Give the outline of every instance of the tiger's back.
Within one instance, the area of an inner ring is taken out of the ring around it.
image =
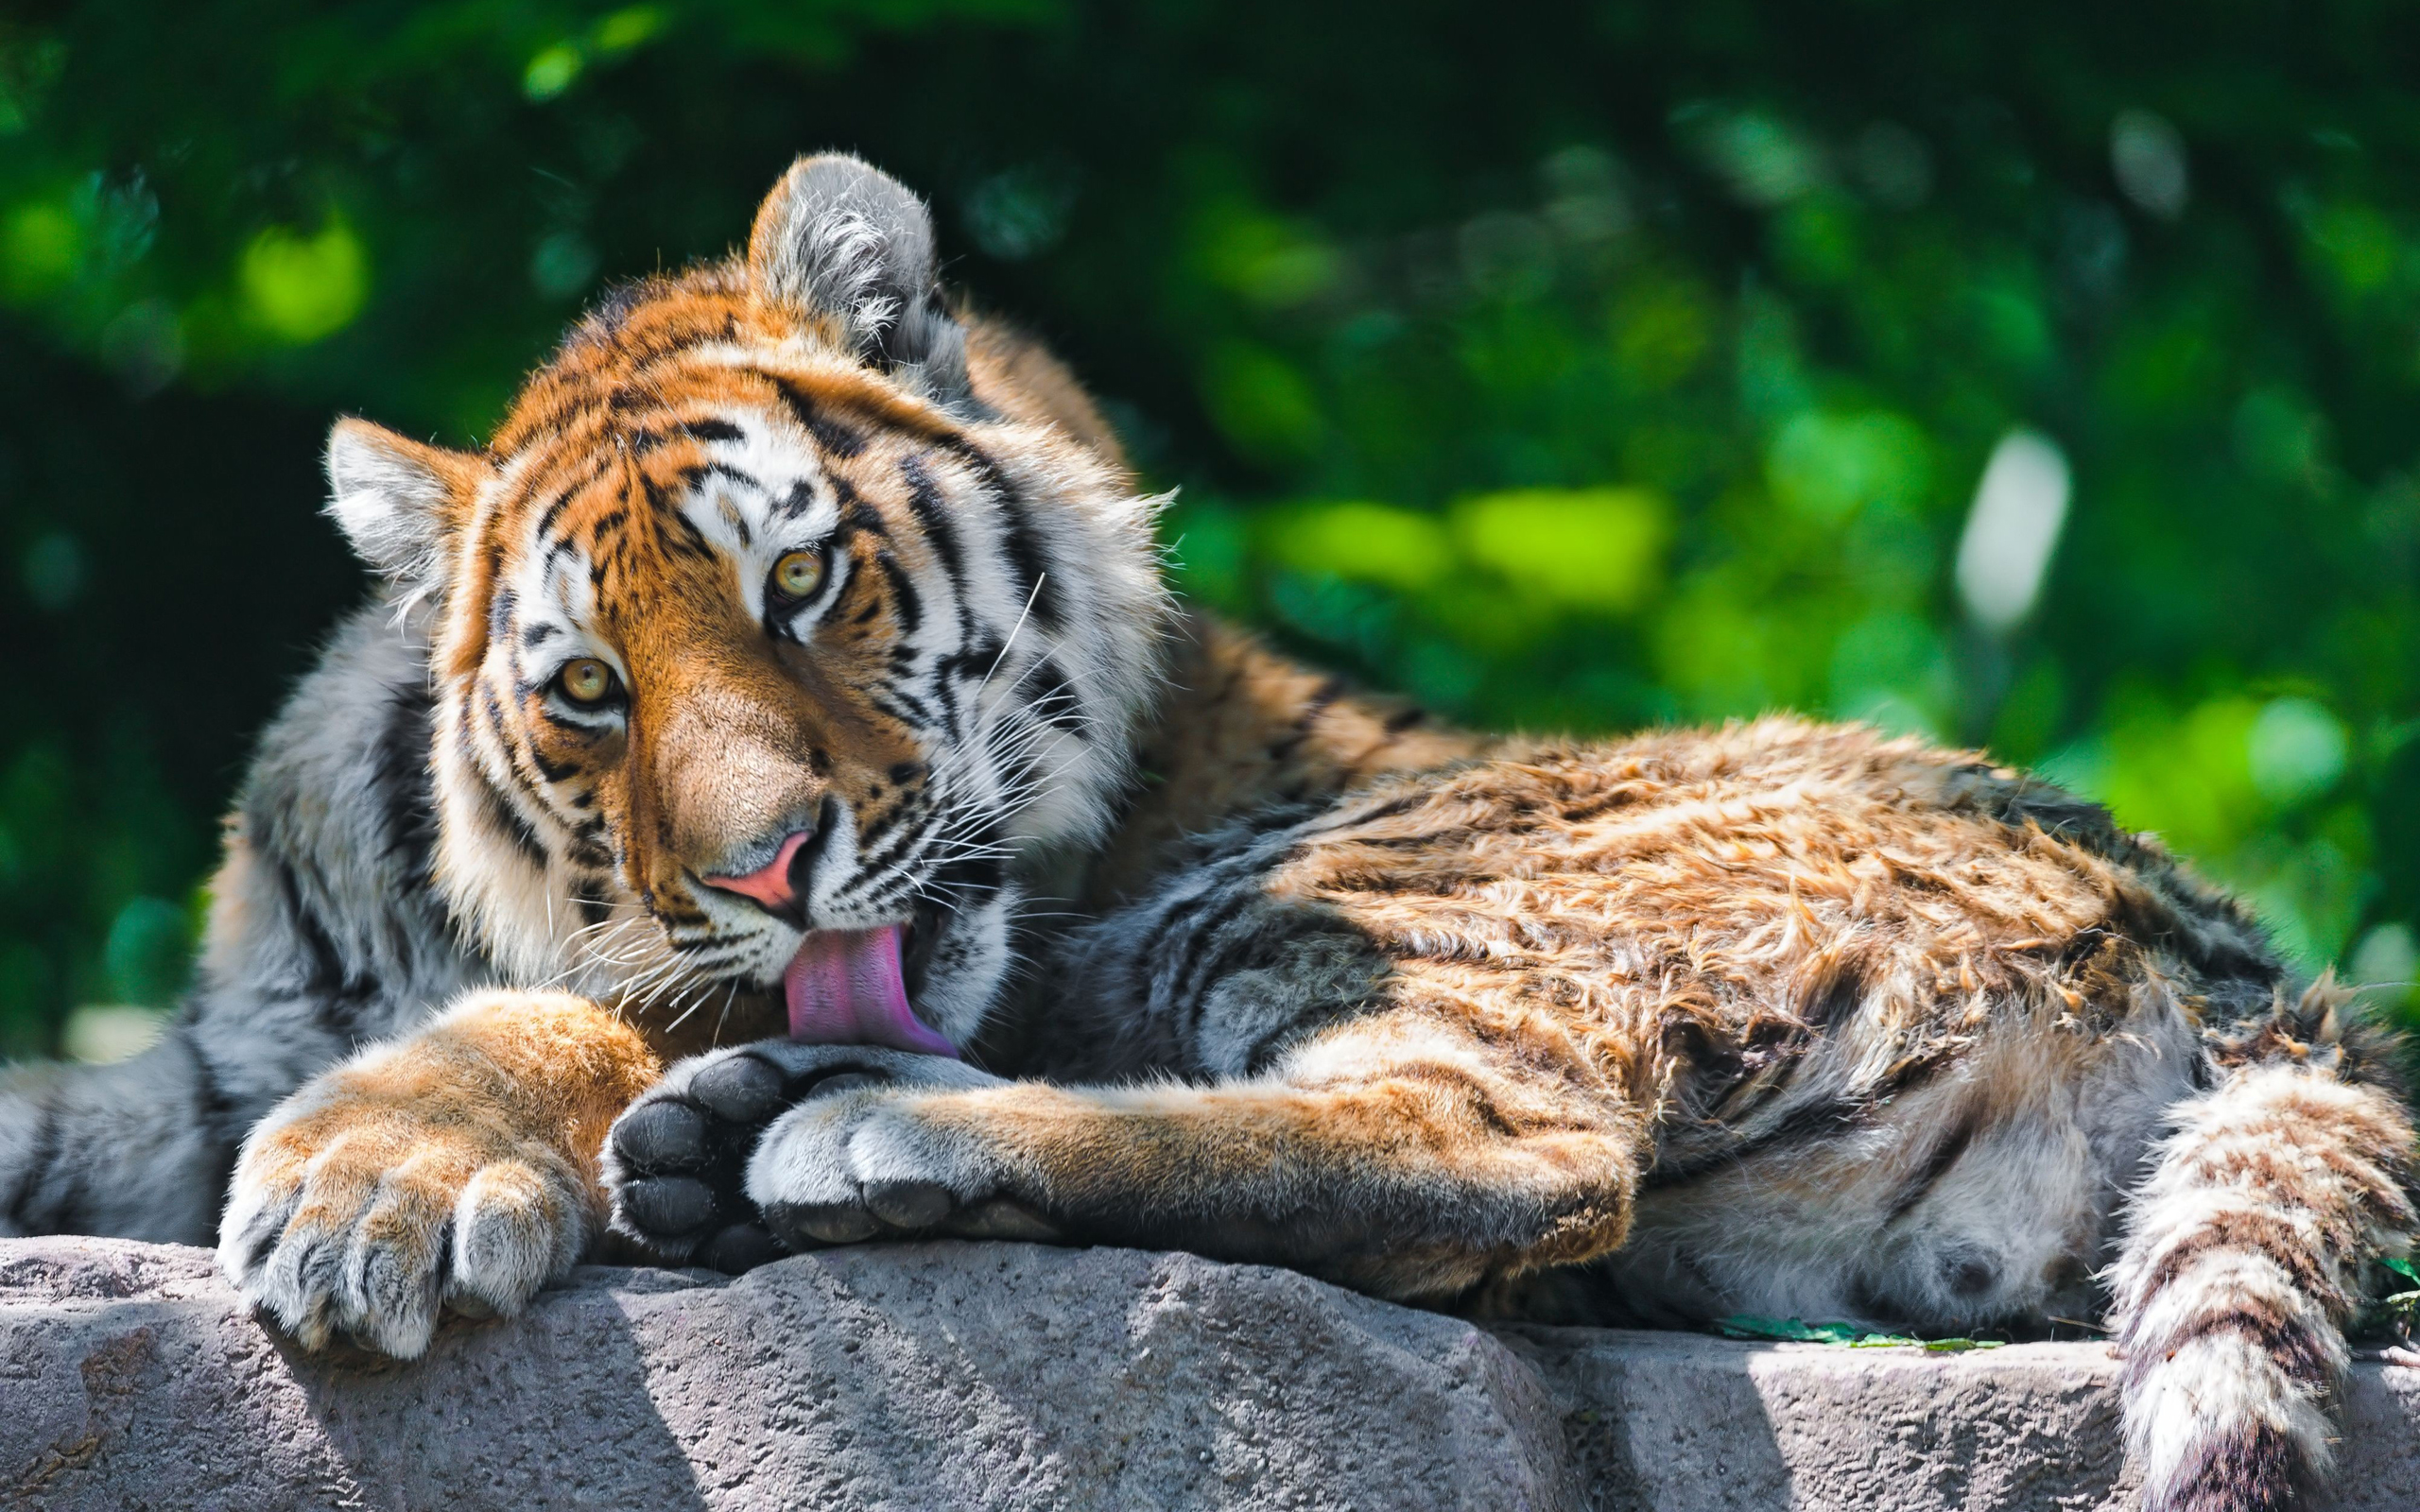
[[[2347,991],[2297,979],[2241,907],[2096,806],[1984,760],[1861,730],[1772,719],[1599,746],[1504,744],[1432,770],[1379,777],[1333,802],[1273,805],[1198,844],[1160,892],[1076,936],[1072,998],[1129,1010],[1068,1035],[1039,1073],[1094,1082],[1168,1069],[1192,1077],[1319,1076],[1322,1035],[1374,1010],[1388,1021],[1377,1048],[1357,1032],[1352,1054],[1467,1092],[1476,1133],[1570,1138],[1579,1159],[1602,1157],[1583,1137],[1635,1122],[1642,1147],[1625,1222],[1577,1222],[1494,1263],[1463,1253],[1427,1276],[1390,1273],[1384,1285],[1490,1314],[1556,1321],[1687,1326],[1738,1314],[2026,1336],[2114,1311],[2132,1366],[2129,1418],[2157,1507],[2279,1506],[2328,1462],[2330,1402],[2368,1256],[2411,1245],[2411,1135],[2392,1043],[2360,1024]]]

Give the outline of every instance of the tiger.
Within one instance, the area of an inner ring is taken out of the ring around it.
[[[793,163],[729,257],[620,286],[530,375],[485,449],[458,452],[346,418],[330,434],[328,513],[379,580],[266,730],[229,822],[192,993],[158,1044],[116,1066],[17,1068],[0,1087],[0,1229],[210,1243],[242,1295],[300,1343],[422,1355],[445,1314],[513,1314],[587,1258],[621,1255],[735,1271],[821,1246],[916,1237],[1166,1247],[1293,1268],[1383,1298],[1490,1317],[1689,1328],[1738,1314],[2016,1337],[2102,1315],[2124,1360],[2124,1421],[2150,1512],[2244,1512],[2290,1505],[2326,1473],[2349,1318],[2381,1261],[2411,1250],[2414,1135],[2393,1042],[2336,981],[2294,969],[2243,907],[2100,807],[1978,753],[1784,716],[1595,741],[1469,734],[1290,660],[1170,592],[1157,516],[1098,406],[1042,345],[943,292],[930,212],[907,187],[852,156]]]

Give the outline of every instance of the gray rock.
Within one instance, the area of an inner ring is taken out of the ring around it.
[[[838,1250],[789,1260],[735,1280],[689,1271],[586,1268],[515,1320],[449,1321],[427,1359],[404,1366],[361,1353],[306,1356],[257,1323],[199,1250],[87,1239],[0,1240],[0,1504],[68,1508],[610,1508],[696,1509],[1004,1507],[1599,1508],[1664,1512],[2123,1507],[2112,1361],[2096,1346],[2028,1346],[1962,1356],[1738,1344],[1686,1335],[1479,1327],[1367,1299],[1281,1270],[1219,1265],[1184,1255],[957,1243]],[[2344,1452],[2343,1506],[2405,1511],[2420,1502],[2420,1370],[2359,1366]]]

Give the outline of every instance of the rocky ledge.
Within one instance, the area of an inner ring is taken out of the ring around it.
[[[450,1321],[427,1359],[405,1366],[361,1354],[306,1355],[260,1326],[198,1249],[92,1240],[0,1241],[0,1505],[93,1509],[549,1508],[716,1509],[1011,1507],[1604,1508],[1627,1512],[2115,1508],[2133,1505],[2118,1450],[2115,1364],[2101,1347],[2037,1344],[1962,1355],[1740,1344],[1688,1335],[1478,1326],[1363,1298],[1284,1271],[1217,1264],[1184,1255],[958,1243],[840,1250],[789,1260],[735,1280],[692,1271],[586,1268],[515,1320]],[[2355,1372],[2337,1505],[2400,1512],[2420,1504],[2420,1371],[2369,1364]]]

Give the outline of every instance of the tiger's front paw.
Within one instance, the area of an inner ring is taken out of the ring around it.
[[[542,1285],[569,1272],[597,1228],[596,1200],[590,1183],[553,1144],[515,1129],[504,1108],[412,1082],[390,1067],[353,1066],[327,1074],[274,1109],[246,1141],[221,1226],[219,1262],[246,1296],[306,1346],[317,1349],[340,1334],[402,1359],[425,1351],[443,1307],[471,1315],[517,1313]]]
[[[623,1114],[608,1142],[606,1162],[616,1228],[675,1259],[693,1256],[723,1269],[742,1269],[784,1248],[801,1250],[890,1235],[939,1232],[973,1237],[1050,1238],[1050,1227],[1007,1197],[1001,1173],[966,1141],[920,1138],[912,1112],[920,1095],[1000,1086],[999,1079],[951,1059],[887,1049],[770,1040],[684,1061]]]

